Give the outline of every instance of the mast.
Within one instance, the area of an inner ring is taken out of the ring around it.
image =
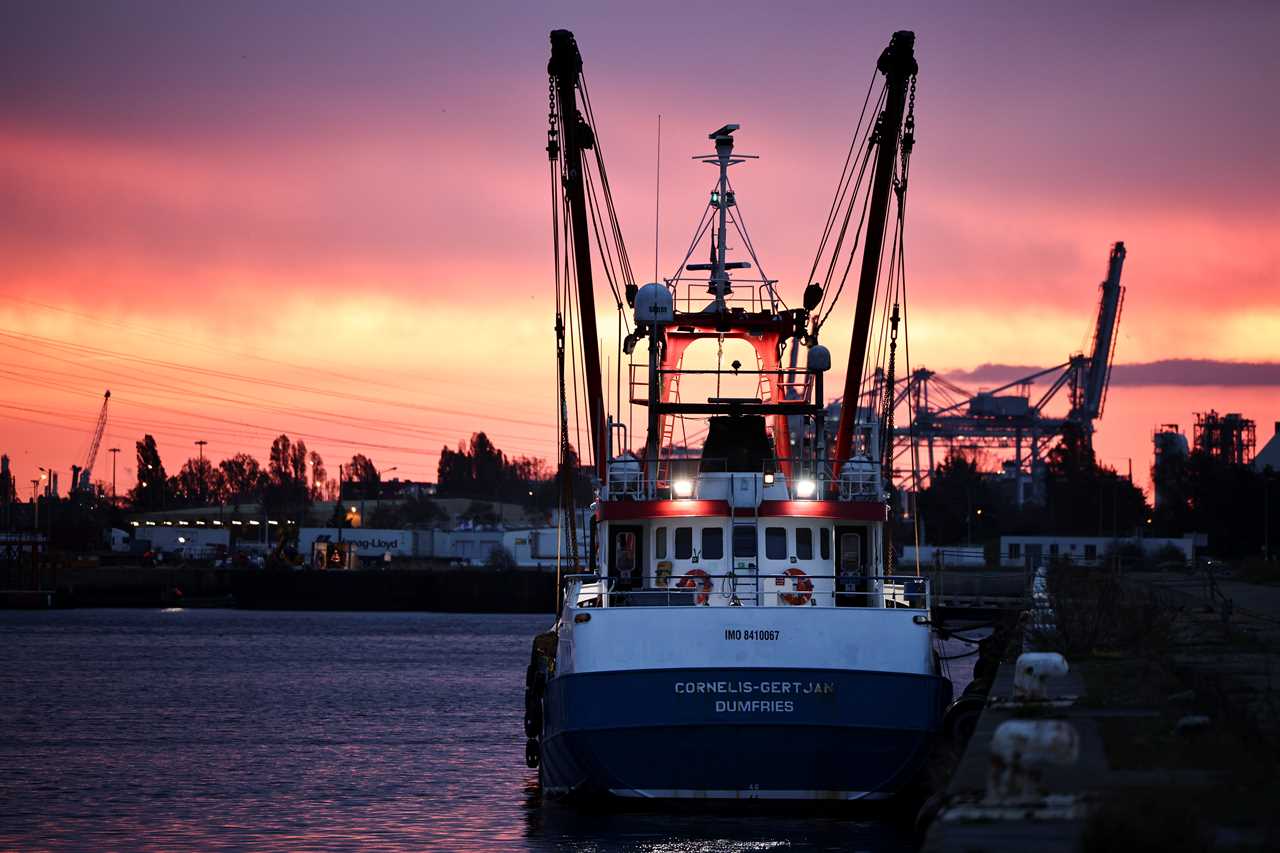
[[[696,159],[717,165],[719,172],[717,188],[712,197],[712,205],[717,208],[718,226],[713,235],[710,263],[695,263],[686,265],[686,271],[706,271],[710,272],[707,291],[715,297],[712,306],[714,311],[722,313],[726,310],[725,297],[732,292],[729,270],[750,268],[750,262],[726,262],[728,209],[737,203],[728,183],[728,168],[741,162],[744,155],[733,157],[734,139],[732,134],[741,128],[739,124],[728,124],[709,134],[708,138],[715,142],[716,154],[712,157],[697,157]]]
[[[572,234],[574,260],[578,293],[579,318],[594,469],[602,481],[605,474],[604,410],[603,389],[595,311],[588,217],[583,174],[583,151],[595,147],[594,134],[577,107],[577,88],[582,68],[582,59],[573,33],[567,30],[554,30],[549,34],[552,49],[548,70],[557,97],[563,160],[562,180]]]
[[[894,33],[888,46],[878,60],[877,68],[886,78],[885,106],[878,120],[878,148],[870,198],[858,292],[848,365],[832,465],[837,469],[849,457],[860,397],[862,372],[865,361],[899,139],[910,79],[916,74],[918,66],[914,56],[914,32],[899,31]]]

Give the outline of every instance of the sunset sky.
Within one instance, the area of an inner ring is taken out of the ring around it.
[[[1051,366],[1088,345],[1110,244],[1125,241],[1127,293],[1116,356],[1118,369],[1096,443],[1101,459],[1146,483],[1152,428],[1171,421],[1189,430],[1194,410],[1238,411],[1257,420],[1260,445],[1280,418],[1280,60],[1280,3],[976,4],[733,3],[332,3],[6,2],[0,15],[0,451],[9,455],[25,498],[37,465],[59,469],[64,487],[86,449],[104,388],[112,389],[111,415],[94,479],[110,479],[109,447],[120,447],[120,491],[134,486],[134,441],[150,431],[171,474],[204,438],[214,460],[245,450],[264,460],[272,437],[286,431],[337,464],[363,451],[389,476],[433,481],[439,449],[483,428],[507,453],[552,457],[555,439],[553,296],[546,139],[548,30],[576,31],[629,252],[643,281],[652,278],[656,120],[663,115],[660,267],[669,276],[705,203],[711,171],[689,158],[708,151],[707,132],[736,121],[740,149],[762,157],[735,172],[735,184],[761,260],[791,302],[798,302],[875,59],[895,28],[915,30],[920,71],[907,243],[913,366],[927,366],[977,391],[1011,374],[982,365]],[[844,300],[825,333],[839,366],[847,350],[853,300]],[[1141,367],[1167,359],[1202,359],[1222,364]],[[600,290],[602,326],[614,329],[612,302]]]

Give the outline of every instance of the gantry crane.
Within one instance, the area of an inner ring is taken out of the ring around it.
[[[907,406],[911,419],[894,430],[896,470],[910,472],[918,464],[925,479],[934,472],[942,444],[947,450],[1001,449],[1013,451],[1013,458],[1005,463],[1005,473],[1016,481],[1015,500],[1020,505],[1037,497],[1044,457],[1053,441],[1071,428],[1085,441],[1091,441],[1097,419],[1102,417],[1110,378],[1124,293],[1120,278],[1126,251],[1123,242],[1116,242],[1110,251],[1107,275],[1100,287],[1099,307],[1090,352],[1074,354],[1063,363],[1018,378],[989,391],[970,392],[927,369],[920,367],[893,384],[894,406]],[[1069,407],[1065,414],[1051,415],[1046,411],[1064,388],[1068,390]],[[884,394],[884,374],[873,374],[866,397],[876,401]],[[1052,377],[1049,386],[1038,398],[1031,398],[1031,385]],[[909,460],[902,458],[915,449],[925,458]]]

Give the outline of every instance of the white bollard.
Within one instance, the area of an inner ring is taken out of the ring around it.
[[[1014,699],[1020,701],[1043,701],[1048,699],[1047,683],[1050,679],[1065,676],[1068,672],[1068,665],[1064,657],[1057,653],[1036,653],[1030,652],[1021,654],[1016,661],[1014,683]]]
[[[1002,722],[993,735],[990,750],[990,764],[986,799],[988,803],[1005,804],[1038,802],[1047,795],[1041,783],[1041,769],[1048,765],[1065,765],[1075,763],[1079,754],[1079,740],[1077,731],[1071,723],[1059,720],[1020,720]]]

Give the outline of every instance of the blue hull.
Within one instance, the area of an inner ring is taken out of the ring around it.
[[[546,689],[540,771],[544,792],[550,796],[606,796],[652,798],[679,798],[850,800],[885,797],[909,785],[922,768],[951,692],[949,682],[939,677],[878,672],[795,669],[672,669],[564,675],[551,680]]]

